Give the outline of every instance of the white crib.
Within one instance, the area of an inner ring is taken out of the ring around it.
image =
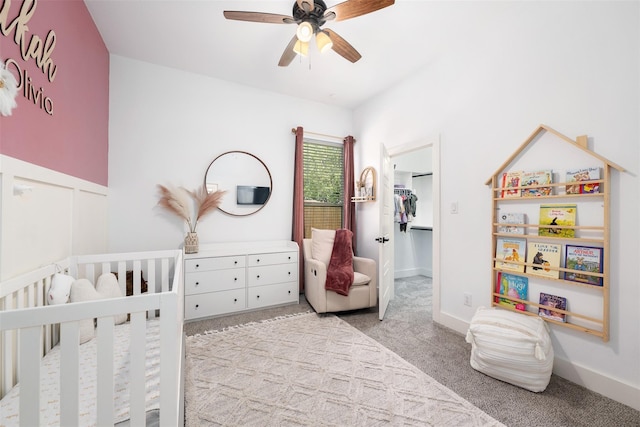
[[[4,414],[1,424],[27,426],[43,425],[43,414],[55,400],[59,406],[56,424],[65,426],[84,425],[113,425],[123,421],[133,426],[145,425],[150,387],[146,372],[150,334],[147,330],[160,330],[159,338],[155,338],[158,357],[155,396],[160,425],[174,427],[183,424],[183,374],[184,352],[183,320],[184,316],[182,258],[182,251],[157,251],[153,252],[75,256],[0,283],[0,385],[3,402],[13,394],[13,401],[18,401],[18,414],[10,417]],[[53,275],[61,270],[77,278],[87,278],[95,285],[98,275],[116,271],[122,294],[126,295],[126,271],[133,271],[133,296],[50,306],[46,305],[46,296]],[[81,369],[80,356],[85,349],[79,345],[79,321],[89,318],[97,318],[96,335],[92,344],[97,350],[95,364],[95,389],[91,397],[93,409],[90,415],[81,405],[89,392],[82,383],[87,367]],[[115,376],[123,377],[118,359],[114,359],[115,337],[127,333],[126,376],[127,406],[125,419],[117,419],[114,404],[121,390],[114,390]],[[49,380],[41,377],[45,360],[57,351],[59,360],[58,396],[50,396],[42,389]],[[124,313],[130,314],[130,320],[124,325],[114,326],[113,316]],[[141,273],[147,282],[148,292],[141,294]],[[126,326],[126,331],[116,330],[121,326]]]

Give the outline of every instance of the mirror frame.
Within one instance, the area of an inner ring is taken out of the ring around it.
[[[251,153],[245,151],[237,150],[232,150],[223,153],[214,158],[206,169],[204,179],[204,185],[207,189],[207,177],[210,170],[216,161],[217,160],[226,155],[233,154],[243,154],[252,157],[256,160],[262,165],[268,176],[269,180],[269,187],[270,191],[268,196],[264,203],[254,210],[247,213],[236,213],[230,212],[226,210],[219,206],[218,210],[228,215],[240,217],[244,216],[248,216],[254,214],[258,212],[266,206],[270,199],[273,192],[273,181],[272,176],[269,169],[263,161],[255,155]]]

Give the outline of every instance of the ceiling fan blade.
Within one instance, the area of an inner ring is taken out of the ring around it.
[[[340,21],[356,17],[376,11],[394,4],[395,0],[348,0],[326,9],[328,10],[324,13],[333,12],[336,14],[335,21]]]
[[[297,55],[293,49],[298,39],[295,34],[285,49],[279,61],[278,66],[284,67],[288,66]]]
[[[357,62],[361,58],[361,54],[350,44],[344,39],[332,30],[328,29],[322,30],[328,35],[331,40],[333,44],[332,49],[337,53],[342,56],[346,59],[353,63]]]
[[[307,13],[313,11],[315,7],[314,2],[313,0],[296,0],[299,7]]]
[[[243,21],[280,24],[291,23],[296,22],[292,20],[291,16],[276,14],[257,12],[233,11],[223,11],[224,15],[226,19]]]

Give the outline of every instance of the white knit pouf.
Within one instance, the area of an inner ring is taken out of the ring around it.
[[[526,389],[535,392],[544,391],[549,383],[552,371],[554,354],[546,322],[541,318],[513,312],[504,309],[480,307],[473,317],[465,340],[472,345],[470,364],[476,370],[492,377]]]

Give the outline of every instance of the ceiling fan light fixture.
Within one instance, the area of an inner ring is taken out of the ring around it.
[[[304,21],[298,25],[296,32],[297,37],[299,41],[306,43],[310,41],[313,35],[314,31],[312,25],[308,21]]]
[[[321,53],[323,53],[327,51],[333,47],[333,43],[329,36],[323,31],[319,31],[316,36],[316,43],[318,48]]]
[[[309,43],[307,42],[302,42],[301,40],[297,40],[293,48],[293,51],[297,54],[301,55],[305,57],[308,56],[309,47]]]

